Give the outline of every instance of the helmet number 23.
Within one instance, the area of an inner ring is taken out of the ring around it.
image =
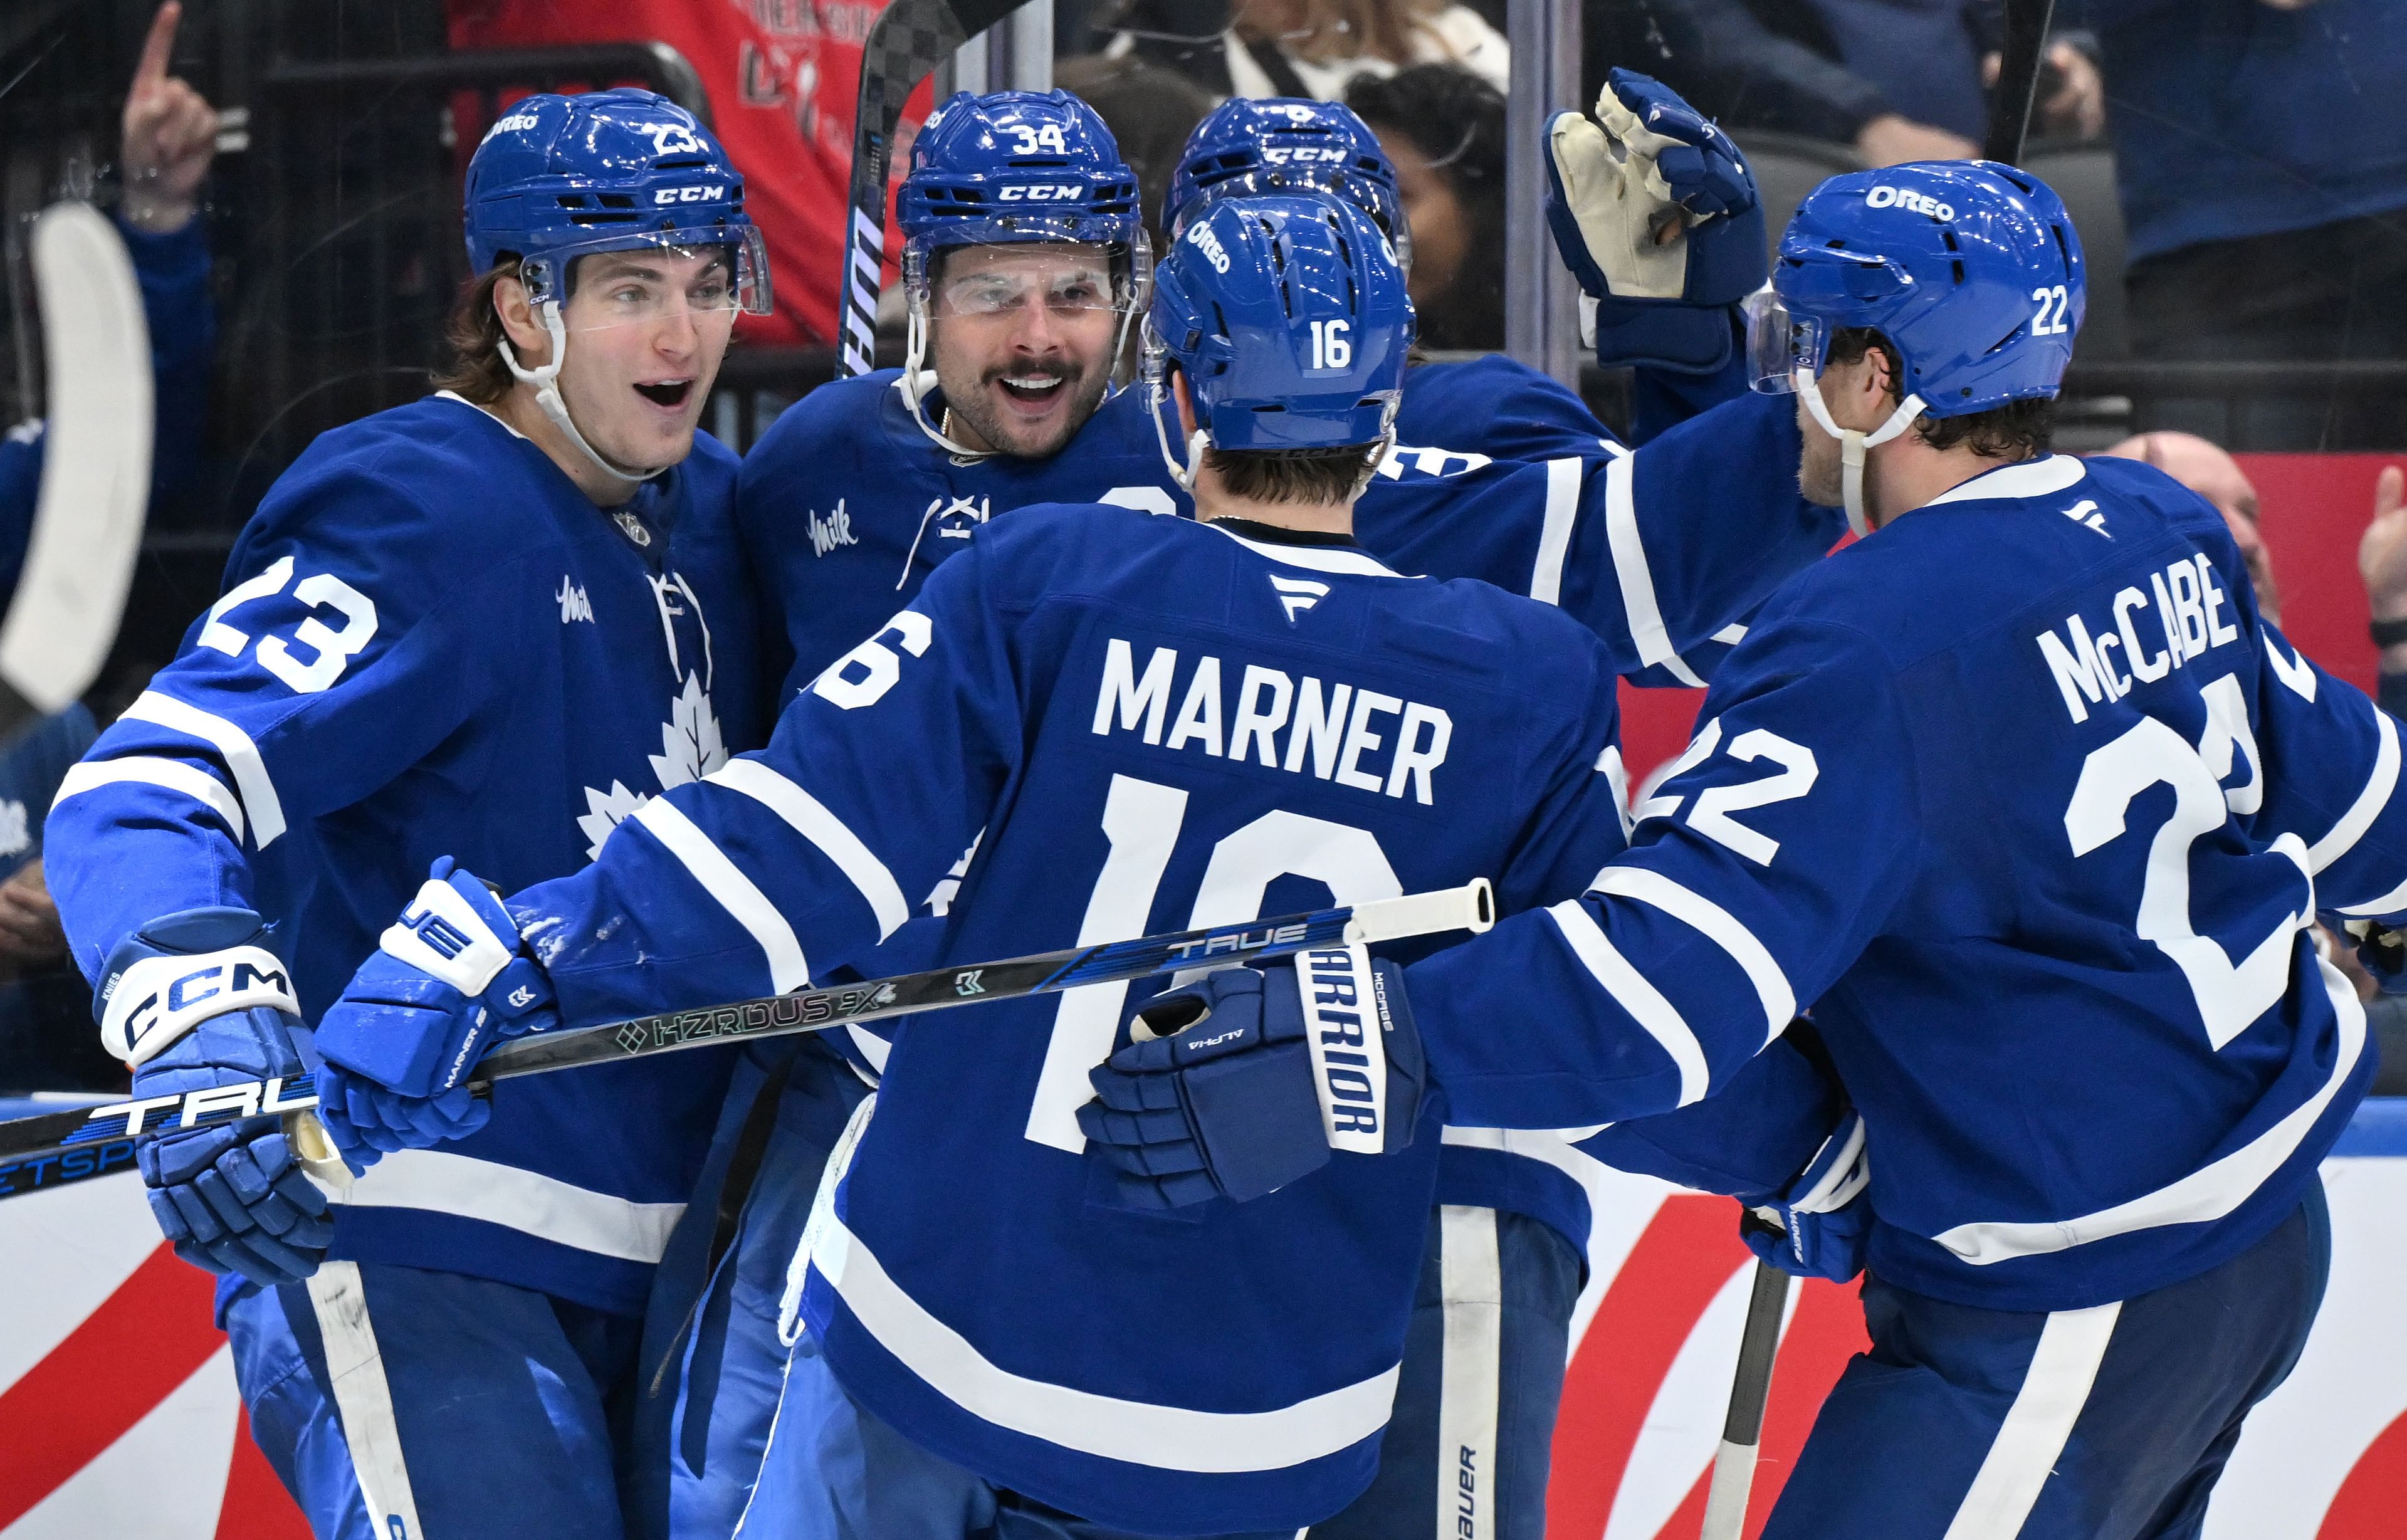
[[[1310,367],[1314,369],[1346,369],[1351,364],[1350,322],[1344,319],[1310,321],[1312,359]]]
[[[1030,155],[1045,150],[1067,154],[1061,126],[1056,122],[1039,125],[1012,125],[1008,130],[1016,138],[1013,153],[1018,155]]]
[[[2031,321],[2031,335],[2038,336],[2067,335],[2071,329],[2068,321],[2069,297],[2067,286],[2059,284],[2033,289],[2030,297],[2038,306]]]

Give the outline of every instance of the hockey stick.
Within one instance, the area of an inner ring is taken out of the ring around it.
[[[849,234],[837,292],[843,296],[843,335],[839,343],[835,377],[841,379],[869,373],[874,366],[875,324],[885,250],[890,154],[907,98],[954,51],[1018,7],[1024,0],[892,0],[874,23],[864,44],[856,112],[849,190]]]
[[[33,228],[31,253],[45,343],[47,404],[43,466],[30,542],[15,594],[0,625],[0,744],[35,720],[64,708],[92,684],[115,639],[139,545],[149,498],[153,426],[150,349],[140,294],[124,245],[107,220],[86,204],[64,202],[43,211]]]
[[[774,1037],[971,1004],[1059,992],[1082,986],[1140,978],[1199,963],[1220,965],[1288,955],[1317,946],[1395,940],[1455,930],[1484,932],[1495,922],[1492,890],[1484,877],[1456,888],[1256,921],[1082,947],[971,967],[947,967],[846,986],[666,1013],[507,1042],[482,1060],[470,1088],[481,1092],[503,1078],[615,1062],[741,1038]],[[0,1121],[0,1199],[130,1168],[134,1135],[308,1110],[318,1105],[310,1076],[244,1083]]]
[[[1984,159],[2015,164],[2021,158],[2056,0],[2005,0],[2000,74],[1983,152]]]
[[[1790,1286],[1789,1275],[1759,1260],[1756,1264],[1723,1435],[1716,1453],[1700,1540],[1741,1540],[1757,1464],[1770,1383]]]

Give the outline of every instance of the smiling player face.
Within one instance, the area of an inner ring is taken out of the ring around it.
[[[573,420],[596,451],[621,467],[638,473],[676,464],[688,456],[702,407],[729,344],[736,307],[731,262],[723,248],[686,250],[645,250],[597,254],[580,260],[563,316],[570,339],[559,385]]]
[[[1113,285],[1111,253],[1103,246],[1061,243],[958,248],[943,253],[932,293],[931,355],[956,440],[973,449],[992,449],[1018,458],[1046,458],[1061,450],[1092,415],[1107,385],[1121,318]]]

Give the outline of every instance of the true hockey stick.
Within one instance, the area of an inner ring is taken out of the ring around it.
[[[65,201],[44,211],[33,226],[31,255],[45,343],[47,394],[44,460],[30,542],[15,595],[0,626],[0,744],[37,718],[64,708],[92,684],[115,639],[138,549],[149,499],[153,425],[150,344],[140,294],[123,242],[107,220],[88,205]]]
[[[2005,0],[2000,73],[1983,154],[1987,160],[2017,164],[2022,154],[2056,0]]]
[[[1789,1275],[1759,1260],[1756,1264],[1723,1435],[1716,1453],[1700,1540],[1741,1540],[1757,1464],[1770,1383],[1790,1286]]]
[[[1456,888],[1278,918],[1083,947],[969,967],[947,967],[857,984],[667,1013],[508,1042],[481,1061],[470,1088],[480,1091],[504,1078],[614,1062],[736,1039],[784,1035],[977,1003],[1059,992],[1091,984],[1135,979],[1198,964],[1218,965],[1283,956],[1321,945],[1389,941],[1457,930],[1484,932],[1495,922],[1492,891],[1484,877]],[[309,1076],[235,1084],[185,1093],[63,1111],[0,1122],[0,1199],[131,1168],[133,1136],[266,1115],[303,1113],[318,1105]]]
[[[837,292],[843,296],[843,333],[838,349],[836,377],[843,379],[870,372],[874,366],[875,324],[885,250],[889,162],[907,97],[955,50],[1017,8],[1024,0],[891,0],[873,25],[863,46],[850,171],[849,232]]]

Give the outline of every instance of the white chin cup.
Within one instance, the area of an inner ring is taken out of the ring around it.
[[[634,474],[611,463],[593,449],[575,424],[556,386],[564,360],[566,332],[557,300],[544,302],[540,309],[552,345],[550,363],[533,370],[521,366],[506,336],[496,343],[506,366],[517,380],[535,386],[538,407],[596,467],[614,478],[634,486],[661,476],[668,467]]]
[[[906,306],[906,353],[899,387],[907,408],[922,434],[952,456],[972,462],[992,457],[999,451],[972,449],[947,437],[928,417],[922,403],[936,382],[933,369],[924,369],[929,335],[924,304],[915,290]]]
[[[1816,379],[1801,367],[1792,374],[1795,390],[1818,425],[1840,442],[1843,463],[1843,503],[1849,528],[1859,539],[1871,533],[1863,497],[1863,469],[1868,449],[1898,437],[1924,412],[1926,405],[1918,394],[1908,394],[1882,426],[1868,435],[1860,430],[1841,428],[1831,417]]]

